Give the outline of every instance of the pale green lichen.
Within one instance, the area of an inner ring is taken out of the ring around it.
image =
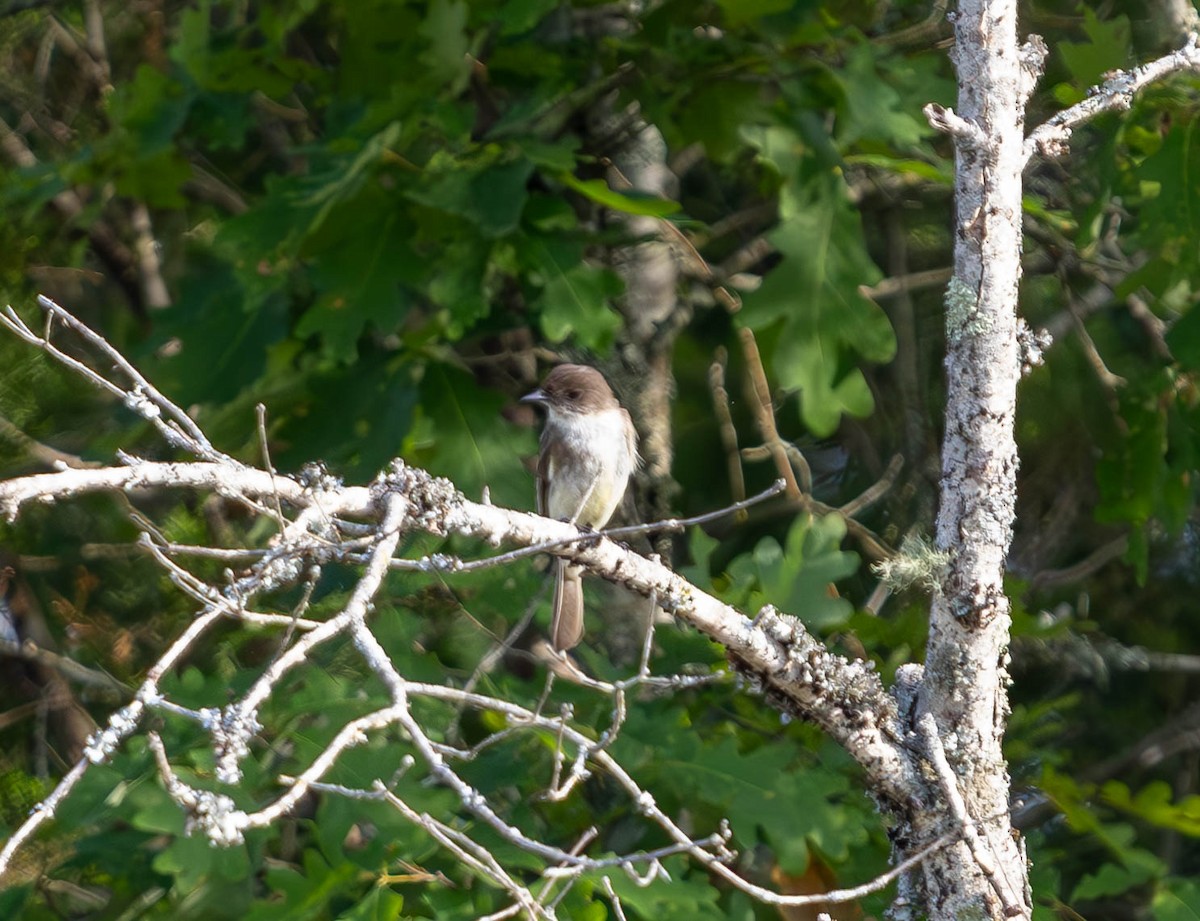
[[[895,557],[875,564],[871,569],[892,591],[900,591],[914,586],[931,593],[938,588],[950,559],[949,552],[937,550],[924,536],[910,535],[903,542],[899,552]]]
[[[956,342],[965,336],[976,337],[988,331],[991,325],[989,319],[979,311],[977,291],[957,276],[953,276],[948,284],[944,298],[946,314],[946,329],[951,341]]]

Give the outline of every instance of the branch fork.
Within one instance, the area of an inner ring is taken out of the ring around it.
[[[1075,128],[1105,112],[1129,109],[1136,94],[1149,85],[1181,70],[1200,71],[1200,35],[1192,32],[1180,49],[1154,61],[1131,70],[1114,72],[1104,83],[1090,88],[1084,100],[1056,114],[1030,133],[1024,144],[1024,159],[1027,163],[1035,156],[1055,158],[1068,152],[1070,138]]]
[[[0,317],[0,325],[80,373],[148,420],[168,443],[199,459],[169,464],[124,455],[117,466],[63,470],[0,482],[0,512],[14,519],[28,503],[57,501],[86,493],[176,489],[213,491],[277,523],[277,535],[247,568],[221,585],[208,584],[171,558],[175,552],[148,523],[140,543],[199,607],[196,616],[150,669],[141,687],[90,741],[85,754],[0,850],[0,872],[93,765],[109,761],[123,742],[141,729],[148,710],[192,722],[208,735],[217,754],[217,782],[234,785],[261,729],[260,707],[317,647],[335,640],[349,641],[386,690],[390,704],[346,724],[300,775],[280,779],[287,789],[256,811],[242,811],[226,793],[196,789],[176,775],[161,737],[146,733],[164,787],[188,817],[189,827],[221,845],[235,844],[248,829],[270,826],[314,789],[377,801],[411,820],[488,882],[506,891],[520,911],[531,917],[554,917],[550,882],[571,886],[585,873],[627,872],[641,885],[665,874],[664,858],[684,854],[716,877],[760,900],[780,907],[848,901],[881,887],[947,842],[936,842],[894,870],[860,887],[809,896],[786,896],[756,885],[733,871],[728,823],[706,836],[686,833],[614,758],[611,745],[624,722],[625,690],[641,684],[666,692],[693,686],[705,677],[651,675],[648,635],[637,675],[621,683],[586,682],[585,687],[612,697],[613,723],[599,739],[575,725],[570,709],[552,716],[472,691],[417,682],[401,674],[372,631],[370,612],[387,575],[401,563],[428,570],[432,562],[397,560],[400,536],[413,531],[474,537],[488,544],[537,548],[573,560],[640,593],[725,645],[739,673],[762,686],[772,701],[827,728],[863,766],[871,785],[886,803],[906,804],[919,777],[893,726],[895,706],[870,666],[829,653],[796,619],[770,610],[756,624],[653,559],[643,557],[602,534],[583,534],[573,525],[466,499],[451,483],[397,461],[369,486],[346,485],[316,469],[291,477],[246,465],[215,449],[189,415],[151,386],[116,350],[55,303],[41,299],[51,323],[40,336],[11,311]],[[570,796],[589,773],[603,773],[615,783],[645,822],[664,832],[669,843],[658,850],[600,857],[568,851],[541,841],[514,825],[457,768],[473,752],[444,745],[411,707],[418,698],[500,715],[505,721],[496,742],[524,733],[553,734],[560,752],[548,788],[551,799]],[[323,780],[344,751],[389,728],[412,747],[405,764],[421,765],[430,779],[454,793],[472,820],[542,862],[540,895],[509,874],[480,841],[405,802],[394,781],[351,790]],[[192,709],[169,700],[158,685],[210,631],[228,619],[286,631],[281,652],[241,697],[219,709]],[[337,559],[361,565],[359,579],[342,609],[324,618],[289,616],[253,611],[256,599],[284,585],[313,585],[324,563]],[[70,329],[103,357],[104,374],[63,351],[50,337],[53,325]],[[648,528],[677,529],[687,523],[671,520]],[[778,485],[738,507],[779,492]],[[493,566],[513,558],[499,553]]]

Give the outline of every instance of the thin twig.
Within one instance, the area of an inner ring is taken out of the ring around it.
[[[893,456],[880,479],[854,498],[841,506],[836,510],[846,518],[851,518],[868,509],[880,500],[890,491],[903,467],[904,459],[902,455],[898,454]]]
[[[1042,570],[1033,575],[1030,581],[1030,591],[1045,591],[1080,582],[1094,574],[1110,562],[1122,557],[1128,549],[1129,535],[1121,535],[1116,538],[1100,546],[1082,560],[1070,566],[1057,569]]]
[[[1003,906],[1005,914],[1010,917],[1022,914],[1021,901],[1011,883],[1004,874],[1002,866],[998,867],[992,846],[980,836],[978,824],[970,816],[953,770],[948,761],[932,714],[926,712],[917,720],[917,729],[925,747],[924,753],[935,772],[943,792],[959,826],[959,830],[976,863],[989,882]]]
[[[36,440],[19,428],[4,416],[0,414],[0,436],[6,437],[21,448],[33,459],[53,469],[59,469],[63,467],[96,469],[102,465],[59,450]]]
[[[786,491],[789,498],[798,499],[803,492],[811,492],[811,474],[808,479],[807,487],[803,490],[798,482],[775,424],[774,411],[769,387],[753,331],[744,326],[739,333],[748,367],[750,400],[764,442],[772,451],[778,472],[787,485]]]
[[[271,460],[266,425],[266,406],[260,402],[255,406],[256,416],[256,426],[260,444],[260,450],[264,467],[272,475],[273,481],[276,474],[276,470]],[[286,521],[283,512],[278,490],[274,488],[273,496],[277,523],[281,531],[286,525]]]
[[[133,693],[132,689],[105,672],[89,668],[67,657],[42,647],[27,639],[19,643],[0,638],[0,654],[44,665],[55,670],[74,683],[98,689],[114,692],[123,697],[130,697]]]
[[[756,495],[714,511],[683,519],[664,519],[646,524],[625,526],[597,531],[581,531],[569,538],[542,542],[485,558],[465,561],[445,554],[432,554],[416,560],[395,559],[391,561],[391,568],[399,570],[432,571],[466,573],[506,565],[516,560],[579,543],[584,544],[603,538],[615,540],[639,536],[682,531],[690,527],[715,521],[775,497],[784,491],[784,482],[778,480],[769,487]]]
[[[153,227],[149,210],[143,202],[138,201],[133,203],[130,209],[130,224],[134,232],[134,251],[137,257],[137,264],[144,305],[150,309],[163,309],[171,306],[172,300],[162,272],[162,266],[158,244],[154,237]]]
[[[746,496],[744,476],[738,449],[738,439],[729,404],[729,397],[725,384],[725,375],[727,359],[727,351],[722,347],[717,349],[716,356],[710,366],[708,378],[718,423],[718,430],[723,446],[730,482],[731,493],[735,501],[742,501]],[[748,515],[743,511],[738,513],[737,521],[744,522]]]
[[[1114,394],[1128,383],[1126,379],[1114,373],[1108,368],[1088,331],[1081,315],[1075,305],[1068,288],[1064,285],[1070,313],[1074,321],[1075,329],[1083,349],[1084,355],[1102,385],[1109,393],[1110,403],[1114,410],[1118,409]]]
[[[876,43],[899,48],[914,46],[926,47],[932,44],[947,31],[946,10],[949,0],[934,0],[926,17],[920,22],[894,32],[881,34],[871,39]]]

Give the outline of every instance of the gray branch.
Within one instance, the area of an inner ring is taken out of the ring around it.
[[[1036,155],[1052,158],[1067,153],[1069,140],[1074,128],[1105,112],[1129,109],[1135,95],[1147,86],[1181,70],[1200,70],[1200,36],[1192,33],[1182,48],[1157,60],[1128,71],[1116,72],[1102,84],[1089,89],[1087,98],[1055,115],[1031,132],[1024,142],[1024,160],[1028,161]]]
[[[609,751],[624,721],[627,689],[648,685],[666,692],[695,685],[702,677],[651,675],[649,637],[636,676],[614,683],[581,680],[583,687],[612,699],[613,723],[598,739],[572,722],[569,708],[555,717],[472,691],[416,682],[401,674],[371,630],[371,613],[387,573],[403,563],[413,569],[455,571],[454,558],[398,559],[401,535],[415,531],[479,538],[490,546],[540,547],[640,593],[723,644],[737,672],[777,707],[820,724],[858,760],[876,797],[898,809],[915,799],[922,781],[900,736],[895,704],[868,663],[833,655],[792,616],[766,608],[752,620],[660,564],[598,534],[582,532],[570,524],[468,500],[448,482],[397,461],[368,486],[352,486],[313,469],[294,477],[248,466],[213,448],[198,426],[93,332],[52,302],[42,301],[54,324],[66,326],[106,357],[103,374],[30,329],[11,310],[3,320],[11,332],[54,357],[154,422],[165,439],[203,459],[184,463],[151,462],[124,454],[113,467],[66,469],[0,482],[0,513],[12,520],[31,504],[57,503],[90,493],[127,493],[171,489],[214,492],[275,522],[277,532],[266,547],[243,557],[249,567],[222,585],[208,584],[174,559],[195,549],[167,544],[147,521],[140,544],[197,606],[197,614],[148,672],[140,688],[88,741],[83,756],[0,849],[0,873],[92,766],[107,762],[153,711],[193,721],[211,737],[219,783],[236,786],[260,725],[261,706],[321,644],[348,641],[388,691],[390,705],[346,724],[299,776],[280,779],[286,790],[254,811],[245,811],[226,793],[193,788],[176,774],[162,739],[146,732],[164,787],[188,818],[188,828],[223,846],[239,842],[247,830],[272,825],[311,790],[334,790],[323,779],[345,751],[380,731],[398,728],[413,750],[409,764],[419,764],[484,826],[541,862],[542,892],[517,882],[477,840],[404,802],[389,779],[381,777],[370,790],[341,792],[379,800],[412,820],[481,877],[506,891],[513,901],[510,915],[553,918],[555,900],[585,872],[623,871],[643,885],[660,876],[662,858],[684,853],[711,873],[763,902],[786,906],[847,901],[879,888],[944,848],[954,836],[927,841],[897,868],[860,887],[812,895],[783,896],[743,878],[731,868],[728,825],[695,836],[667,814]],[[670,843],[655,851],[598,857],[545,844],[512,823],[457,768],[483,748],[528,731],[557,738],[558,754],[543,796],[555,800],[578,794],[579,781],[595,770],[612,778],[644,820],[664,831]],[[283,650],[241,696],[220,709],[195,710],[166,698],[158,683],[219,625],[230,620],[284,632]],[[361,564],[359,580],[340,610],[318,616],[302,603],[291,616],[253,609],[255,600],[283,586],[309,583],[332,560]],[[451,747],[420,721],[410,701],[423,697],[503,716],[507,725],[469,751]],[[511,564],[515,556],[500,552],[493,565]]]

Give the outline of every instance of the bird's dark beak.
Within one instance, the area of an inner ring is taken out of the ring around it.
[[[520,402],[536,404],[545,404],[549,401],[547,395],[539,388],[520,398]]]

